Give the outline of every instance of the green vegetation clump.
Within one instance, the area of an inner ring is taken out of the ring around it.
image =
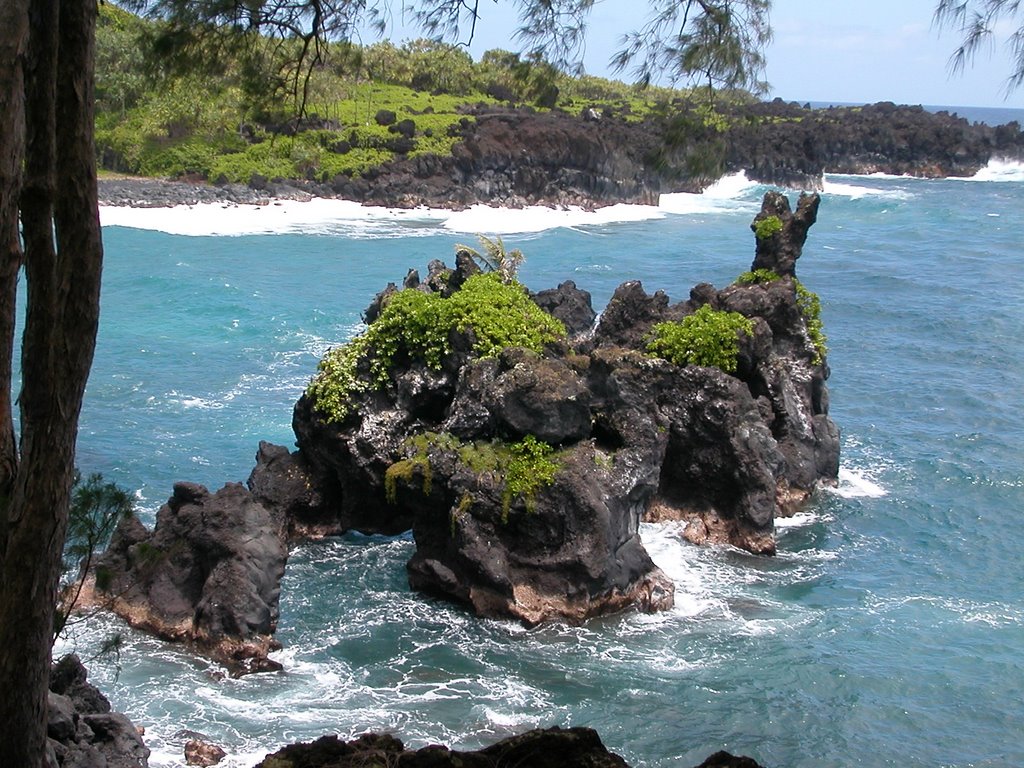
[[[783,230],[783,225],[782,220],[777,216],[771,215],[759,220],[755,224],[755,236],[758,241],[766,240]]]
[[[508,443],[498,440],[462,444],[458,450],[459,461],[477,475],[494,474],[503,478],[504,484],[502,495],[502,519],[506,522],[513,500],[522,498],[528,511],[533,511],[535,494],[541,488],[552,484],[560,466],[560,461],[553,447],[531,435],[527,435],[520,442]],[[466,503],[465,510],[469,508],[471,501]]]
[[[507,519],[511,501],[518,497],[522,497],[528,512],[534,509],[534,496],[537,490],[552,484],[560,464],[555,457],[553,447],[531,435],[527,435],[522,441],[509,445],[510,459],[505,469],[505,487],[502,498],[503,508],[503,519]]]
[[[827,354],[827,341],[821,316],[821,306],[819,297],[814,293],[808,290],[799,280],[794,277],[793,282],[797,297],[797,302],[805,321],[808,333],[816,352],[814,364],[821,364]],[[742,285],[765,284],[782,279],[779,275],[770,269],[759,269],[741,274],[736,280],[736,284]]]
[[[382,387],[387,383],[392,369],[398,363],[417,360],[436,370],[450,350],[449,333],[453,329],[463,332],[471,330],[474,338],[474,353],[481,357],[495,356],[508,347],[521,347],[540,353],[545,344],[565,337],[565,326],[533,304],[520,282],[503,282],[499,272],[473,275],[449,298],[413,289],[402,290],[390,297],[377,320],[350,342],[327,352],[307,390],[317,409],[331,422],[342,422],[350,412],[353,396]]]
[[[703,305],[693,314],[686,317],[680,322],[664,322],[653,326],[654,338],[648,345],[649,352],[677,365],[692,365],[717,367],[728,374],[736,371],[739,352],[739,333],[745,333],[749,335],[753,333],[753,322],[739,313],[714,310],[708,305]]]
[[[412,453],[409,457],[393,463],[385,472],[385,498],[391,505],[397,502],[397,484],[399,480],[408,484],[418,469],[422,476],[422,493],[428,497],[432,491],[433,477],[432,469],[429,459],[429,449],[433,447],[452,450],[460,444],[455,437],[447,433],[427,432],[409,439],[405,444],[406,449]]]
[[[738,276],[735,283],[741,285],[750,285],[770,283],[782,279],[775,271],[764,268],[759,269],[745,272]]]
[[[530,434],[514,444],[498,440],[463,443],[449,433],[426,432],[405,442],[408,457],[395,462],[385,471],[385,497],[391,505],[397,502],[397,486],[400,481],[408,484],[419,471],[422,477],[422,491],[425,496],[431,494],[433,478],[429,455],[431,449],[455,452],[460,463],[477,475],[494,474],[503,481],[502,500],[502,519],[506,522],[513,500],[522,498],[528,511],[533,511],[535,494],[540,488],[552,485],[560,463],[553,447]],[[451,517],[453,528],[457,517],[468,513],[473,503],[473,496],[467,492],[463,494]]]
[[[367,332],[354,338],[346,344],[328,350],[318,365],[318,371],[307,388],[306,393],[313,401],[320,412],[327,415],[329,421],[341,423],[350,412],[352,398],[371,389],[370,382],[359,375],[359,364],[369,352],[371,339]]]
[[[804,317],[809,337],[817,353],[813,361],[816,366],[822,364],[827,354],[827,338],[824,332],[823,322],[821,318],[821,307],[820,300],[817,294],[810,291],[798,280],[794,279],[794,284],[797,295],[797,301]]]

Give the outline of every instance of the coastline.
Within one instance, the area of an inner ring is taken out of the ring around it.
[[[389,207],[350,200],[313,186],[301,187],[286,181],[257,188],[236,184],[218,186],[184,181],[131,177],[99,180],[100,213],[103,226],[119,226],[187,236],[235,236],[292,233],[342,233],[366,237],[394,236],[394,225],[407,224],[405,235],[418,227],[425,235],[438,230],[461,234],[531,234],[560,227],[594,226],[654,220],[673,215],[697,215],[730,211],[756,212],[756,191],[770,186],[749,178],[743,170],[722,177],[701,192],[662,193],[656,204],[604,201],[585,206],[554,203],[516,206],[482,203],[470,206],[428,207]],[[854,198],[885,193],[871,187],[858,184],[856,180],[901,179],[925,184],[935,180],[906,175],[825,173],[823,178],[822,195]],[[943,177],[958,182],[1024,182],[1024,162],[995,159],[972,177]]]

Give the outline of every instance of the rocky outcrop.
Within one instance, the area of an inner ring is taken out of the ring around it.
[[[570,338],[582,336],[592,329],[597,316],[593,308],[590,293],[578,288],[574,282],[570,280],[560,284],[557,288],[543,290],[532,296],[535,303],[546,312],[562,322]]]
[[[589,296],[570,282],[536,295],[532,306],[520,288],[480,275],[472,259],[460,257],[454,270],[434,261],[424,282],[412,271],[405,280],[404,322],[416,329],[411,348],[397,338],[367,336],[347,364],[333,359],[325,370],[342,370],[331,409],[311,386],[292,412],[297,452],[262,442],[248,488],[231,483],[215,494],[198,485],[178,483],[151,533],[136,520],[124,521],[99,566],[97,579],[112,607],[136,626],[194,645],[240,672],[277,668],[265,655],[274,645],[278,590],[289,540],[345,532],[396,534],[412,529],[417,549],[406,567],[412,588],[467,604],[481,616],[515,618],[530,626],[554,617],[573,622],[631,607],[652,612],[672,606],[673,584],[652,562],[637,533],[641,520],[687,520],[686,537],[695,542],[727,544],[766,556],[775,553],[774,520],[797,509],[820,482],[834,482],[838,472],[839,434],[828,415],[828,365],[809,295],[796,280],[795,266],[818,208],[818,196],[802,196],[794,213],[785,196],[769,192],[754,223],[757,254],[749,276],[721,290],[701,283],[679,304],[660,291],[650,296],[637,281],[621,284],[594,328]],[[651,354],[647,347],[657,324],[684,321],[708,309],[742,315],[734,368],[674,363]],[[537,307],[566,319],[576,335],[554,336],[530,349],[508,345],[481,355],[476,342],[496,330],[472,323],[502,323],[522,311],[529,327],[551,323]],[[486,310],[478,319],[430,328],[462,291]],[[400,293],[390,285],[366,312],[371,327],[395,328],[387,309]],[[425,334],[446,340],[432,359],[415,350]],[[440,314],[414,315],[427,301]]]
[[[76,655],[69,655],[57,662],[52,668],[48,701],[47,750],[50,766],[65,768],[95,768],[100,765],[109,768],[147,768],[150,751],[143,743],[139,731],[125,715],[111,711],[111,704],[98,689],[87,681],[87,672]]]
[[[653,611],[671,605],[672,587],[645,553],[636,528],[643,517],[687,519],[692,540],[727,543],[762,554],[774,553],[774,517],[792,512],[822,480],[834,480],[838,470],[838,433],[827,414],[827,365],[810,332],[795,280],[795,265],[817,210],[818,197],[807,196],[792,213],[784,196],[768,194],[758,220],[778,219],[759,242],[754,269],[775,272],[771,281],[727,287],[697,286],[687,301],[673,305],[665,293],[649,296],[636,281],[619,287],[596,328],[574,347],[555,345],[542,354],[511,348],[492,358],[475,358],[471,343],[457,332],[438,370],[401,355],[389,371],[387,384],[353,395],[349,416],[333,422],[308,394],[297,403],[293,419],[300,454],[347,524],[366,532],[394,532],[411,527],[418,547],[408,567],[412,587],[467,603],[482,616],[512,616],[530,624],[555,616],[574,621],[631,606]],[[701,365],[681,367],[646,354],[646,344],[656,323],[684,319],[706,304],[750,317],[753,333],[744,336],[735,375]],[[521,495],[512,490],[510,451],[519,450],[527,438],[543,442],[557,467],[548,481]],[[537,294],[539,306],[552,310],[587,303],[576,287],[564,283],[557,292]],[[377,314],[392,294],[383,294],[375,304]],[[445,286],[460,283],[457,269]],[[583,312],[575,331],[590,322]]]
[[[325,736],[313,742],[290,745],[267,757],[257,768],[269,768],[283,764],[313,768],[361,768],[367,765],[385,765],[406,768],[496,768],[500,766],[529,766],[533,768],[628,768],[628,764],[618,755],[608,751],[595,731],[580,727],[564,729],[554,728],[529,731],[500,741],[478,751],[455,751],[439,745],[428,746],[417,750],[407,750],[399,739],[386,734],[366,734],[347,742],[333,736]],[[697,768],[760,768],[754,760],[718,752]]]
[[[643,444],[634,434],[639,424],[668,423],[666,445],[648,454],[661,467],[657,490],[646,507],[648,520],[681,519],[691,522],[685,533],[694,542],[726,543],[766,555],[774,552],[774,517],[793,513],[821,481],[832,482],[838,475],[839,433],[828,415],[827,363],[809,333],[807,316],[798,293],[794,268],[818,209],[818,195],[802,195],[795,213],[784,195],[768,192],[752,228],[768,217],[776,217],[779,229],[758,242],[752,268],[779,276],[763,283],[735,284],[720,291],[705,283],[692,289],[689,300],[673,306],[663,292],[648,295],[637,282],[623,284],[613,295],[591,342],[599,351],[592,355],[591,371],[602,371],[611,355],[615,395],[635,404],[617,416],[623,407],[615,401],[598,410],[602,432],[609,434],[612,444]],[[650,360],[622,355],[622,347],[640,348],[657,323],[679,320],[706,304],[717,310],[736,312],[754,321],[752,334],[743,338],[734,375],[727,375],[716,369],[688,366],[659,376]],[[643,372],[630,372],[625,360],[642,360]],[[601,391],[601,381],[592,379],[592,393]]]
[[[266,658],[268,653],[279,646],[273,638],[277,623],[280,588],[287,552],[279,521],[240,484],[228,484],[215,494],[198,484],[177,483],[170,499],[158,512],[155,529],[149,532],[134,516],[120,523],[108,548],[97,564],[91,600],[110,608],[134,626],[170,640],[186,642],[228,666],[235,674],[280,669],[280,665]]]
[[[647,126],[615,118],[589,120],[557,111],[539,113],[532,110],[488,107],[470,110],[474,120],[463,120],[460,142],[455,145],[450,156],[421,156],[395,160],[358,178],[338,177],[330,186],[335,195],[371,204],[409,206],[428,205],[459,208],[479,203],[517,207],[532,204],[598,206],[623,201],[656,204],[661,188],[660,176],[649,160],[659,136]]]
[[[324,490],[316,481],[302,455],[290,452],[284,447],[261,441],[256,456],[256,465],[250,474],[247,485],[255,500],[269,511],[278,527],[281,539],[287,542],[305,539],[315,539],[342,534],[349,528],[339,517],[336,509],[325,501]]]
[[[777,192],[770,192],[765,195],[761,210],[751,225],[751,230],[755,233],[756,249],[752,270],[769,270],[782,277],[795,277],[795,266],[806,240],[809,228],[815,223],[820,200],[819,196],[801,195],[796,212],[792,213],[787,196]],[[759,234],[765,224],[776,224],[777,231],[768,226],[765,237]]]
[[[993,158],[1024,158],[1024,138],[1019,125],[993,127],[970,123],[954,114],[929,112],[918,106],[900,106],[887,102],[857,107],[836,107],[814,110],[778,100],[741,107],[728,134],[725,169],[729,171],[745,170],[749,178],[766,183],[802,189],[820,189],[822,173],[853,174],[887,173],[931,178],[974,175]]]

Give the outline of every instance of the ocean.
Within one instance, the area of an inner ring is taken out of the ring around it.
[[[993,164],[971,180],[830,176],[797,273],[821,298],[829,346],[831,415],[843,431],[840,484],[817,493],[803,513],[778,525],[779,553],[774,559],[687,544],[675,524],[643,525],[643,538],[654,559],[677,583],[677,605],[657,616],[627,612],[575,627],[555,622],[530,630],[512,622],[476,619],[462,608],[410,592],[403,567],[413,550],[412,538],[349,536],[296,546],[283,583],[279,632],[284,672],[229,679],[213,663],[99,615],[78,626],[56,651],[77,650],[112,703],[145,729],[155,768],[183,765],[184,730],[199,732],[228,751],[224,766],[251,766],[267,753],[293,740],[385,729],[414,747],[437,742],[470,749],[535,726],[590,726],[633,766],[693,766],[720,748],[751,756],[770,767],[829,766],[1024,766],[1024,559],[1016,529],[1024,520],[1024,165]],[[106,258],[102,327],[81,421],[77,464],[133,491],[140,516],[150,525],[176,480],[196,481],[213,488],[248,477],[260,439],[292,446],[291,410],[325,350],[358,332],[361,312],[379,289],[436,258],[451,260],[456,242],[475,244],[474,233],[497,235],[527,255],[520,278],[538,291],[571,278],[603,308],[618,283],[633,278],[680,301],[698,281],[724,286],[751,265],[755,243],[749,227],[765,189],[738,174],[699,195],[666,195],[660,207],[618,206],[598,211],[383,211],[330,201],[246,207],[103,211]],[[125,633],[120,656],[95,657],[101,640],[113,632]]]

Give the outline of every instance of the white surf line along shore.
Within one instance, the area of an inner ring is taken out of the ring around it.
[[[726,177],[700,194],[679,193],[662,195],[659,206],[617,204],[589,211],[579,207],[553,208],[538,206],[516,209],[477,205],[461,211],[423,208],[401,209],[367,206],[351,201],[317,198],[307,201],[279,200],[266,205],[255,205],[218,202],[151,208],[100,206],[101,223],[106,227],[117,226],[190,236],[232,236],[295,233],[336,233],[371,236],[408,225],[403,234],[415,235],[417,229],[428,228],[424,234],[441,231],[456,233],[520,234],[540,232],[551,229],[651,220],[670,214],[695,214],[721,212],[735,207],[737,200],[756,185],[741,172]]]
[[[102,226],[118,226],[189,236],[233,236],[298,233],[303,234],[344,234],[362,236],[433,234],[440,232],[496,235],[537,233],[552,229],[644,221],[672,215],[699,215],[744,210],[755,214],[759,203],[752,191],[760,185],[741,172],[726,176],[700,194],[678,193],[661,195],[658,206],[620,204],[589,210],[578,207],[553,208],[538,206],[516,209],[477,205],[461,211],[428,208],[402,209],[367,206],[352,201],[317,198],[308,201],[278,200],[264,206],[218,202],[156,208],[101,206],[100,213]],[[875,175],[859,176],[826,174],[824,193],[856,198],[867,195],[893,196],[906,193],[845,183],[857,178],[911,178]],[[974,177],[954,180],[975,181],[1024,182],[1024,162],[993,160]]]

